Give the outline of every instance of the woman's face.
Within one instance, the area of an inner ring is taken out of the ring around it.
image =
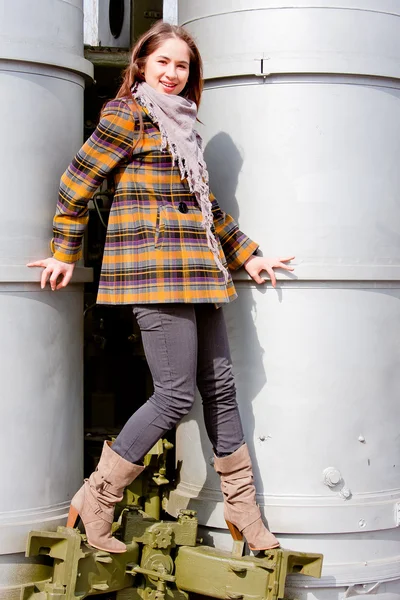
[[[185,87],[189,76],[190,58],[190,53],[188,45],[182,40],[178,38],[169,38],[164,42],[151,54],[147,57],[144,69],[144,76],[146,83],[156,90],[157,92],[176,95],[180,94]]]

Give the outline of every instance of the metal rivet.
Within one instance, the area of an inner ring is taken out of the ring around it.
[[[324,484],[330,487],[334,487],[343,479],[339,470],[333,467],[327,467],[323,472],[323,480]]]
[[[340,490],[339,494],[342,498],[346,500],[350,498],[351,498],[352,494],[351,490],[349,488],[345,487],[344,487]]]

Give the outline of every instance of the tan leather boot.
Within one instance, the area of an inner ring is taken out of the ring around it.
[[[232,536],[236,540],[242,540],[244,536],[251,550],[256,551],[277,548],[281,545],[273,534],[263,524],[259,507],[256,503],[256,493],[253,481],[252,465],[247,445],[245,444],[227,457],[214,457],[214,468],[221,477],[221,488],[224,499],[224,516]]]
[[[131,463],[123,458],[111,449],[111,442],[105,441],[101,457],[96,469],[85,482],[72,499],[68,518],[67,527],[74,527],[79,516],[84,524],[88,543],[96,548],[113,553],[122,553],[126,551],[126,545],[111,536],[111,531],[116,503],[122,500],[124,488],[128,485],[143,471],[144,467]]]

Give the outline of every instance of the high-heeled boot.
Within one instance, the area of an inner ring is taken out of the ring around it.
[[[132,482],[143,471],[144,467],[129,462],[112,450],[110,446],[111,442],[105,441],[100,460],[96,469],[85,482],[72,499],[68,518],[67,527],[74,528],[79,515],[84,525],[88,543],[96,548],[113,553],[122,553],[126,551],[126,545],[111,536],[111,531],[116,503],[122,500],[124,488]]]
[[[221,478],[221,488],[224,499],[224,516],[232,537],[236,540],[242,540],[244,536],[251,550],[255,551],[276,548],[280,546],[279,541],[263,524],[259,507],[256,503],[256,493],[253,481],[252,465],[247,445],[245,444],[227,457],[214,457],[214,467]]]

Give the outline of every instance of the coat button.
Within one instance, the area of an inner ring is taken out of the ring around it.
[[[187,204],[185,202],[181,201],[178,206],[178,210],[182,213],[184,214],[188,213],[188,209],[189,211]]]

